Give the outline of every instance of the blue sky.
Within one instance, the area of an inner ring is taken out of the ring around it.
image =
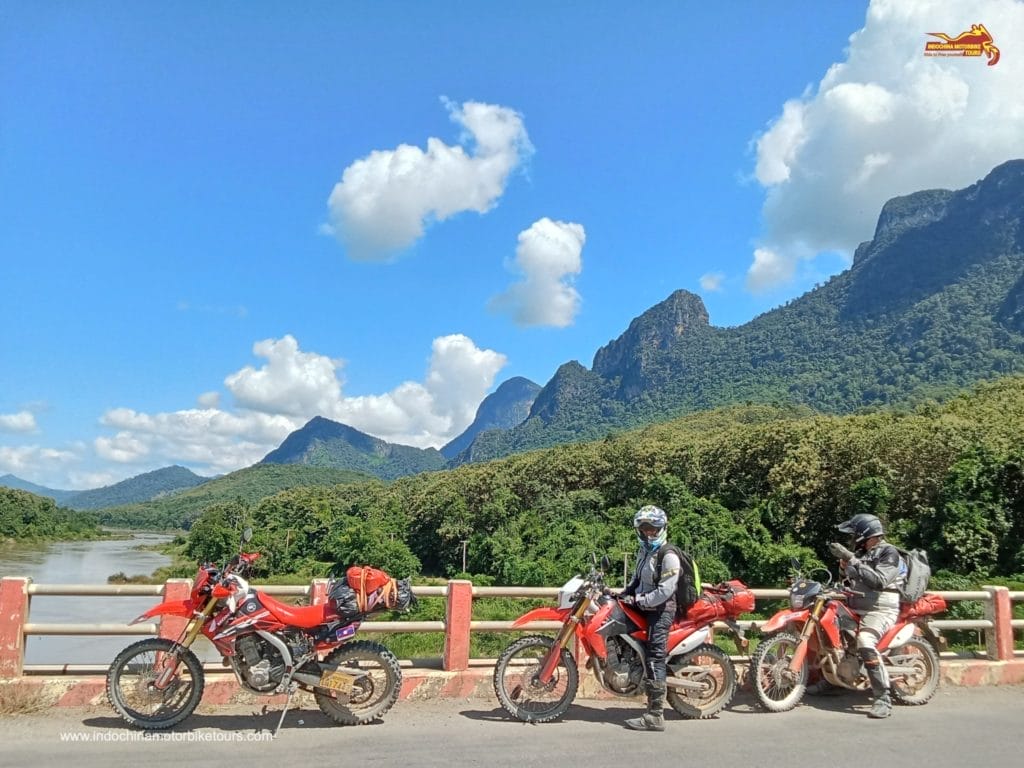
[[[464,430],[483,396],[512,375],[546,383],[560,364],[576,358],[585,365],[636,316],[680,287],[702,295],[714,326],[739,325],[844,270],[857,243],[869,239],[884,200],[922,188],[967,186],[1003,160],[1024,156],[1023,3],[1019,0],[815,2],[622,2],[128,3],[75,2],[7,3],[0,15],[0,471],[55,488],[91,488],[174,463],[208,476],[251,465],[313,415],[325,415],[396,443],[440,446]],[[994,67],[981,58],[923,56],[929,31],[957,35],[975,23],[985,24],[1002,56]]]

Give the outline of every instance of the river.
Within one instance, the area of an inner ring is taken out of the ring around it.
[[[170,558],[158,552],[140,549],[139,546],[171,541],[170,535],[139,531],[128,538],[111,540],[56,542],[34,546],[0,546],[0,576],[28,576],[36,583],[53,584],[106,584],[110,575],[123,572],[129,576],[150,574],[155,570],[170,563]],[[37,623],[127,623],[159,601],[160,597],[88,597],[32,596],[30,606],[30,621]],[[142,638],[134,636],[90,637],[33,635],[27,638],[25,664],[109,664],[120,649]]]

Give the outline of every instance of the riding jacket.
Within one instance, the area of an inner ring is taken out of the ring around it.
[[[906,567],[896,548],[883,540],[870,550],[858,549],[854,558],[847,563],[845,570],[845,578],[852,589],[864,595],[854,595],[849,601],[851,609],[861,612],[879,609],[899,609],[899,587],[903,584],[906,574]]]
[[[658,549],[650,549],[642,545],[637,552],[637,564],[631,581],[623,591],[623,595],[635,595],[636,606],[644,610],[657,610],[674,598],[681,567],[680,558],[673,552],[666,553],[662,561],[660,579],[657,572],[657,557]]]

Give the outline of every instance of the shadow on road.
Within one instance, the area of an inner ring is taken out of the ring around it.
[[[563,716],[552,722],[572,722],[621,723],[626,719],[635,717],[644,711],[642,705],[623,706],[605,701],[600,703],[584,700],[576,700]],[[806,696],[799,706],[812,708],[860,718],[864,716],[870,704],[870,699],[867,695],[855,692],[840,691],[822,695]],[[786,713],[769,713],[758,704],[752,693],[741,690],[723,713],[752,714],[767,716],[784,717]],[[463,710],[459,714],[471,720],[491,722],[505,722],[516,725],[525,725],[498,706],[486,708]],[[686,721],[667,705],[665,715],[667,721]]]

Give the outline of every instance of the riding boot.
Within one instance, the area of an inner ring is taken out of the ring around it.
[[[891,716],[892,702],[888,688],[885,671],[876,659],[872,659],[873,663],[865,661],[865,670],[869,679],[874,699],[872,706],[868,713],[868,718],[881,719]]]
[[[647,693],[647,711],[640,717],[626,720],[625,724],[631,729],[649,731],[665,731],[664,716],[664,706],[666,691],[666,683],[649,681],[646,685]]]

